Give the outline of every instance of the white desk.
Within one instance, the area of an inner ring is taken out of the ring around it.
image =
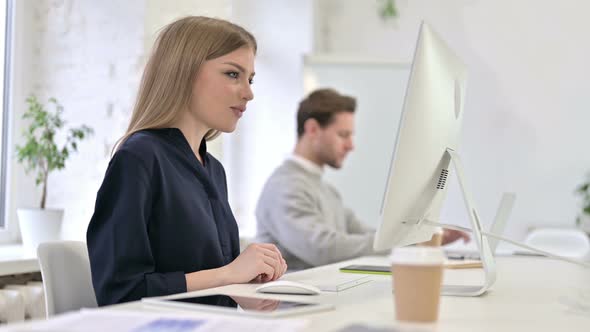
[[[26,254],[22,245],[0,245],[0,276],[34,272],[40,271],[37,258]]]
[[[590,331],[590,270],[572,264],[539,257],[499,257],[497,261],[498,269],[498,277],[493,289],[483,296],[474,298],[460,297],[442,297],[439,318],[436,328],[436,332],[451,331],[530,331],[539,332],[572,331]],[[354,323],[363,323],[373,326],[396,326],[391,288],[391,277],[375,275],[371,282],[337,293],[327,293],[317,296],[261,295],[253,292],[257,285],[249,284],[227,286],[195,292],[201,294],[220,292],[231,295],[245,295],[270,298],[295,299],[335,304],[335,310],[296,317],[309,319],[308,331],[333,331]],[[289,274],[283,278],[297,281],[315,279],[324,280],[332,275],[340,273],[337,268],[353,263],[362,264],[385,264],[387,260],[381,257],[366,257]],[[484,274],[478,269],[467,269],[463,270],[445,270],[445,283],[476,284],[482,280]],[[169,309],[154,308],[138,302],[134,302],[110,307],[124,309],[164,311]],[[201,312],[195,316],[205,316]]]

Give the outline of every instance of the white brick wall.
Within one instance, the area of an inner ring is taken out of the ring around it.
[[[30,14],[34,17],[31,42],[33,47],[30,82],[31,91],[44,98],[55,96],[64,106],[64,116],[70,125],[86,124],[94,128],[96,134],[80,146],[80,152],[74,155],[67,161],[66,170],[49,175],[47,207],[65,209],[63,232],[65,238],[82,238],[92,211],[95,196],[104,174],[112,145],[123,133],[127,124],[141,73],[144,50],[144,0],[120,1],[99,1],[40,1],[30,2]]]
[[[52,96],[57,98],[65,107],[64,116],[70,127],[85,124],[94,128],[95,135],[79,146],[80,151],[67,161],[65,170],[51,174],[49,180],[47,206],[51,208],[65,208],[62,236],[66,239],[84,239],[87,225],[93,211],[96,193],[102,181],[113,143],[123,134],[129,119],[144,63],[145,50],[150,48],[156,30],[178,16],[204,14],[220,17],[228,17],[231,7],[231,1],[189,1],[117,0],[89,1],[25,0],[18,5],[20,21],[16,23],[19,46],[15,58],[18,76],[15,80],[13,145],[17,143],[21,132],[19,119],[25,107],[24,97],[33,92],[44,100]],[[15,208],[36,205],[40,196],[29,177],[24,176],[21,167],[13,161],[12,168],[9,222],[16,222]]]

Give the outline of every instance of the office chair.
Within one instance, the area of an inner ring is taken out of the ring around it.
[[[525,243],[530,246],[536,248],[558,255],[571,258],[586,259],[590,254],[590,241],[587,234],[582,231],[577,229],[557,228],[537,228],[529,232],[525,239]]]
[[[92,308],[97,307],[96,298],[92,284],[89,259],[86,244],[82,242],[72,241],[61,241],[57,242],[48,242],[40,244],[37,251],[43,282],[47,312],[47,317],[69,311],[78,310],[82,308]]]

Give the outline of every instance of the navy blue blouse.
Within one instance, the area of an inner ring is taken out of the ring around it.
[[[114,155],[110,162],[102,185],[98,191],[94,213],[87,231],[87,242],[91,266],[92,280],[98,304],[104,305],[136,300],[146,297],[167,295],[186,291],[185,273],[221,267],[233,261],[239,254],[239,240],[237,224],[228,203],[225,171],[219,161],[206,152],[206,143],[202,142],[199,151],[203,164],[198,161],[181,131],[176,128],[142,130],[131,136]]]

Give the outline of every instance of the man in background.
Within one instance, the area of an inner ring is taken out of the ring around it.
[[[342,95],[331,89],[321,89],[313,92],[300,102],[297,114],[297,132],[298,138],[293,154],[274,171],[264,186],[256,208],[257,226],[257,240],[277,245],[290,269],[302,269],[336,262],[365,255],[379,254],[372,249],[375,230],[362,223],[349,208],[345,207],[337,190],[322,179],[325,165],[339,170],[348,153],[353,150],[354,114],[356,107],[356,100],[349,96]],[[451,230],[444,230],[442,244],[450,243],[462,237],[466,242],[470,238],[464,233]]]

